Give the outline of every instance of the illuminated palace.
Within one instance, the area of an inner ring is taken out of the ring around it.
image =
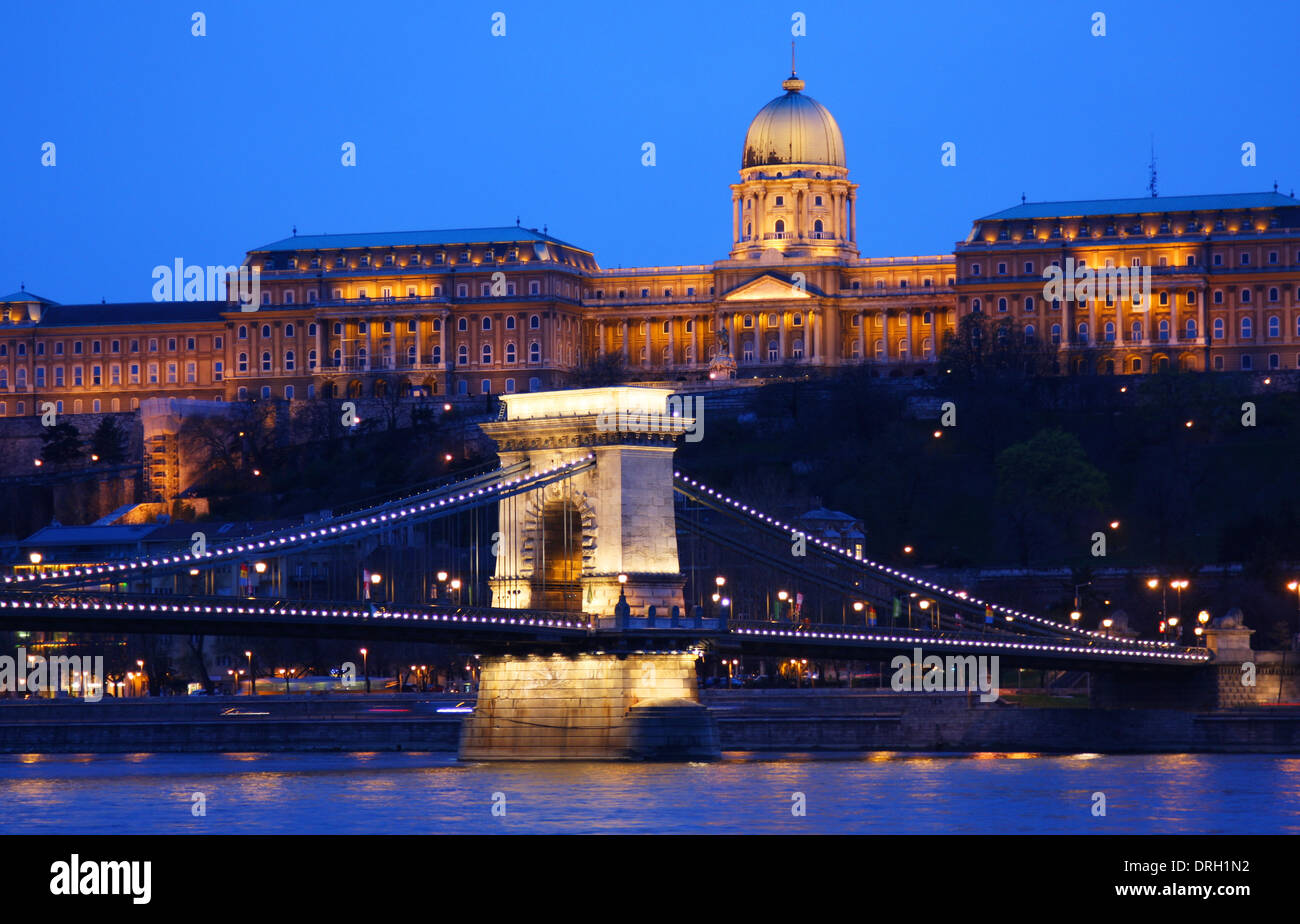
[[[864,364],[886,375],[926,373],[961,317],[978,312],[993,320],[1014,318],[1017,334],[1044,344],[1061,372],[1136,373],[1170,366],[1191,371],[1300,368],[1300,204],[1276,192],[1020,204],[978,220],[950,255],[861,258],[856,241],[857,197],[838,124],[826,108],[803,93],[804,82],[792,75],[748,127],[737,182],[730,187],[732,247],[726,259],[703,265],[602,270],[592,252],[533,229],[507,227],[418,232],[295,236],[248,251],[246,263],[260,270],[260,303],[241,306],[231,300],[63,306],[23,290],[0,300],[0,415],[31,415],[48,399],[70,413],[132,410],[147,396],[211,399],[490,394],[549,389],[571,384],[594,359],[619,356],[629,378],[694,381],[713,373],[768,376]],[[1123,299],[1045,300],[1044,271],[1052,265],[1152,268],[1150,304]]]

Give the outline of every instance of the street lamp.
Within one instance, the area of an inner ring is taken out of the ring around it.
[[[1189,585],[1189,581],[1185,579],[1180,579],[1169,582],[1170,586],[1177,590],[1177,599],[1178,615],[1181,619],[1181,599],[1182,591],[1186,589]]]
[[[780,590],[777,594],[778,601],[777,612],[777,621],[780,622],[784,608],[784,604],[789,600],[789,593],[784,590]]]
[[[365,647],[359,650],[363,657],[363,672],[365,679],[365,691],[368,695],[370,692],[370,682],[368,674],[368,651]]]
[[[451,590],[455,592],[455,602],[458,606],[460,602],[460,590],[462,586],[461,580],[457,578],[453,578],[450,582],[449,586]]]
[[[1149,589],[1153,590],[1160,588],[1162,592],[1162,605],[1160,615],[1167,618],[1167,589],[1158,578],[1152,578],[1147,580],[1146,584]]]
[[[1102,626],[1105,630],[1105,634],[1109,636],[1111,628],[1113,627],[1113,618],[1107,617],[1102,620]]]
[[[254,562],[254,571],[258,574],[264,574],[267,570],[267,566],[266,562],[262,561]]]
[[[246,650],[245,654],[248,661],[248,672],[250,679],[250,695],[256,695],[255,678],[255,674],[253,673],[252,660],[252,654],[251,650]]]
[[[29,554],[29,560],[32,565],[39,565],[43,560],[43,556],[41,552],[34,551]]]
[[[1170,628],[1174,633],[1174,639],[1177,643],[1181,638],[1181,631],[1180,621],[1177,616],[1171,616],[1167,621]]]

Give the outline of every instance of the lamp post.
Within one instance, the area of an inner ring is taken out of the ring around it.
[[[440,571],[436,572],[437,590],[435,597],[435,602],[441,602],[443,597],[443,585],[448,581],[448,572],[444,571]]]
[[[777,613],[777,617],[776,621],[780,623],[785,604],[789,598],[789,593],[784,590],[779,590],[777,596],[778,600]]]
[[[918,605],[921,610],[928,613],[931,600],[922,598],[918,601]],[[910,622],[910,608],[909,610],[909,624]]]
[[[1169,582],[1169,586],[1173,587],[1177,592],[1177,616],[1181,621],[1181,597],[1183,590],[1187,589],[1189,585],[1189,581],[1185,579],[1179,579]]]
[[[461,580],[457,578],[453,578],[449,583],[450,588],[455,594],[454,602],[458,607],[460,603],[460,590],[462,586]]]
[[[1105,632],[1106,637],[1110,637],[1110,631],[1113,626],[1113,618],[1107,617],[1102,620],[1101,624]]]
[[[1147,580],[1147,587],[1152,590],[1160,588],[1162,593],[1162,604],[1160,614],[1162,621],[1168,616],[1167,611],[1167,589],[1158,578],[1152,578]]]
[[[1201,641],[1202,645],[1208,644],[1208,640],[1205,635],[1205,631],[1211,618],[1210,613],[1206,610],[1201,610],[1197,616],[1198,625],[1195,630],[1196,635]]]
[[[255,676],[253,672],[252,659],[252,654],[251,650],[246,650],[245,654],[248,661],[248,673],[250,680],[250,695],[256,695]]]
[[[359,650],[363,657],[363,672],[365,679],[365,690],[366,694],[370,694],[370,682],[368,674],[368,651],[365,647]]]
[[[233,694],[238,696],[239,677],[244,674],[243,670],[228,669],[228,674],[231,675],[233,687]]]

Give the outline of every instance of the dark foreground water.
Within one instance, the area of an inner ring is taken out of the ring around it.
[[[368,754],[280,754],[0,755],[0,832],[80,834],[151,833],[584,833],[1300,833],[1300,757],[1249,755],[1044,756],[1028,754],[929,755],[873,754],[841,758],[733,754],[716,764],[463,764],[444,754],[372,753]],[[1093,816],[1094,793],[1105,793],[1105,817]],[[194,815],[195,793],[202,793],[207,815]],[[792,814],[801,793],[806,815]]]

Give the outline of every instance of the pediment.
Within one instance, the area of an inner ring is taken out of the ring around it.
[[[772,274],[765,274],[735,289],[723,297],[724,302],[791,300],[806,300],[813,297],[809,292],[788,280],[782,279]]]

